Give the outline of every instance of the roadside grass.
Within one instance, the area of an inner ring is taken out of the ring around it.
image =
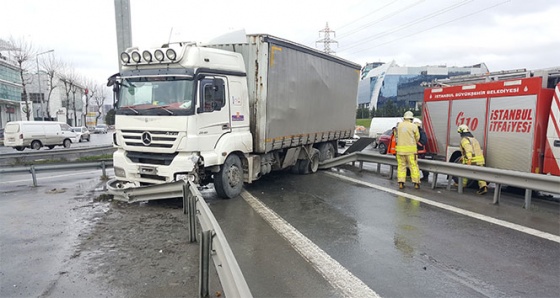
[[[362,126],[366,128],[369,128],[371,123],[371,119],[369,118],[365,118],[367,119],[356,119],[356,126]]]

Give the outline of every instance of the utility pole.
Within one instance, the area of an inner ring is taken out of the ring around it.
[[[335,52],[331,51],[330,44],[334,44],[335,43],[338,45],[337,41],[330,38],[330,33],[333,33],[334,37],[336,37],[336,35],[335,31],[330,30],[330,29],[327,22],[325,28],[319,31],[319,35],[324,34],[323,39],[316,41],[316,45],[317,47],[317,43],[323,43],[324,45],[324,49],[323,51],[327,54],[335,54]]]

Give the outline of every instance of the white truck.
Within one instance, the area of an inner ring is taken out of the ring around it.
[[[243,183],[251,183],[271,171],[287,169],[300,174],[315,172],[320,161],[334,157],[337,153],[337,140],[352,137],[354,131],[357,88],[360,68],[358,64],[273,36],[260,34],[246,36],[246,41],[241,43],[203,45],[194,43],[163,44],[160,48],[148,49],[130,48],[121,54],[122,71],[109,78],[108,86],[113,86],[117,100],[114,145],[117,149],[113,156],[116,179],[109,182],[112,188],[126,188],[165,183],[187,179],[203,185],[213,183],[217,194],[224,198],[233,198],[241,192]]]
[[[457,77],[439,81],[440,87],[425,89],[423,109],[423,123],[428,139],[428,151],[434,158],[454,162],[461,156],[459,146],[460,138],[456,128],[462,124],[468,125],[472,133],[479,141],[483,149],[487,166],[495,168],[560,176],[560,68],[531,71],[521,70]]]

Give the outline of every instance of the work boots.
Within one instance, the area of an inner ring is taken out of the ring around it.
[[[420,184],[418,183],[414,183],[414,188],[416,189],[420,189]]]
[[[399,185],[399,189],[404,189],[405,187],[404,182],[400,182],[398,183]]]
[[[482,188],[481,186],[477,192],[478,195],[482,195],[486,193],[487,193],[488,189],[487,190],[487,186],[483,186]]]

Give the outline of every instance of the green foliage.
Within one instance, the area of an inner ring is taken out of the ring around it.
[[[367,128],[369,128],[371,124],[371,118],[368,118],[364,119],[356,119],[356,126],[363,126]]]

